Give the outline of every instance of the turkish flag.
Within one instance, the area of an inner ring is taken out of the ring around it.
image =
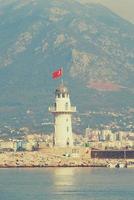
[[[57,70],[52,73],[52,78],[54,79],[58,78],[62,76],[62,68],[61,68]]]

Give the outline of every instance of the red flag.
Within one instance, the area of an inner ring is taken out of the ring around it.
[[[61,68],[57,70],[52,73],[52,78],[54,79],[58,78],[62,76],[62,68]]]

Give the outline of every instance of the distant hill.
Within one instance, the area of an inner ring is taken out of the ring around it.
[[[81,5],[78,1],[64,0],[61,1],[57,0],[37,0],[23,0],[19,1],[15,0],[8,1],[0,0],[0,7],[0,97],[0,118],[1,122],[9,122],[18,126],[22,126],[21,121],[24,121],[23,125],[29,125],[30,121],[36,123],[41,122],[44,118],[51,117],[48,113],[48,106],[54,101],[54,92],[55,88],[60,82],[60,80],[53,81],[51,78],[51,73],[61,66],[64,68],[64,82],[70,89],[72,102],[76,105],[79,112],[86,112],[90,110],[115,110],[119,111],[123,109],[129,109],[134,107],[134,26],[106,8],[98,4]]]

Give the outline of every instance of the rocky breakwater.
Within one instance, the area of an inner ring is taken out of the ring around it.
[[[62,156],[50,153],[47,153],[39,151],[37,152],[11,152],[1,153],[0,156],[0,166],[1,168],[16,167],[106,167],[106,164],[104,160],[94,160],[92,159],[88,156],[71,157],[71,156],[67,154],[63,155]]]

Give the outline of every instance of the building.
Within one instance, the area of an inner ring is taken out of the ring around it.
[[[85,136],[88,140],[89,141],[95,142],[100,140],[99,139],[100,131],[98,129],[94,129],[86,128],[85,132]]]
[[[56,89],[55,94],[55,102],[54,106],[50,107],[49,106],[49,111],[54,115],[55,129],[54,136],[53,140],[54,146],[60,147],[73,146],[73,142],[72,125],[72,121],[71,119],[72,113],[76,112],[76,107],[72,107],[70,101],[69,93],[67,88],[63,85],[65,84],[62,84]]]
[[[0,140],[0,151],[16,151],[17,147],[16,145],[16,141],[12,140],[6,140],[8,141],[4,140]]]
[[[134,151],[132,150],[91,150],[91,158],[108,159],[134,159]]]

